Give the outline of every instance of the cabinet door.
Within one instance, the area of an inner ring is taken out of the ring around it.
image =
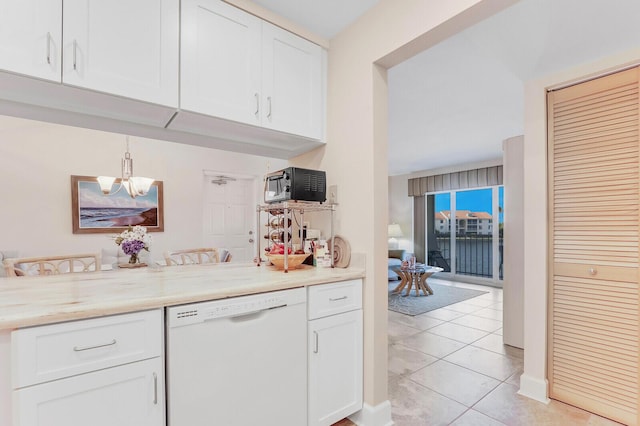
[[[308,394],[309,418],[308,425],[330,425],[359,410],[362,406],[362,368],[362,309],[315,320],[309,322],[309,390]]]
[[[63,73],[63,83],[158,104],[178,107],[178,69],[179,11],[178,2],[173,0],[138,0],[133,2],[126,0],[65,0],[64,6]]]
[[[324,118],[323,109],[323,63],[321,47],[268,23],[263,22],[263,78],[262,93],[263,115],[262,126],[272,129],[321,140]]]
[[[62,0],[0,0],[0,69],[49,80],[60,82],[61,77],[62,9]]]
[[[115,426],[164,426],[165,411],[164,406],[164,370],[161,358],[157,357],[152,359],[98,371],[21,389],[14,392],[14,426]]]
[[[261,31],[261,20],[219,0],[182,0],[181,69],[181,109],[255,125],[260,124]]]

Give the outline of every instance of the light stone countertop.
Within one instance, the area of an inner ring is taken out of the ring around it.
[[[252,263],[220,263],[220,264],[177,266],[154,268],[123,269],[93,273],[79,273],[40,277],[0,278],[0,330],[9,330],[24,327],[163,307],[277,290],[363,278],[365,270],[354,268],[319,268],[307,266],[286,273],[264,264],[259,267]]]

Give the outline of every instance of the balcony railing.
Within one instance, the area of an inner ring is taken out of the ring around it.
[[[493,278],[493,235],[456,235],[456,268],[455,273],[458,274],[489,278]],[[438,250],[449,265],[451,264],[450,239],[449,235],[436,235],[436,239],[438,246]],[[499,279],[503,279],[502,266],[503,238],[499,237]],[[430,253],[435,250],[430,249]]]

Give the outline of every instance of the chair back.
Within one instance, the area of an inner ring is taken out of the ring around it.
[[[164,255],[165,261],[167,266],[178,265],[200,264],[213,263],[220,263],[220,258],[218,248],[197,248],[195,249],[189,249],[165,252]]]
[[[4,259],[3,263],[6,275],[9,277],[13,277],[37,275],[52,275],[68,273],[87,272],[95,272],[101,270],[101,255],[98,253],[85,254],[56,256],[14,258]]]

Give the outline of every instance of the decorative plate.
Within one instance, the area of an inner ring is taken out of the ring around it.
[[[351,250],[349,242],[344,238],[338,235],[334,235],[334,246],[332,250],[333,255],[334,267],[345,268],[349,266],[351,254]],[[331,241],[329,238],[329,244]]]

